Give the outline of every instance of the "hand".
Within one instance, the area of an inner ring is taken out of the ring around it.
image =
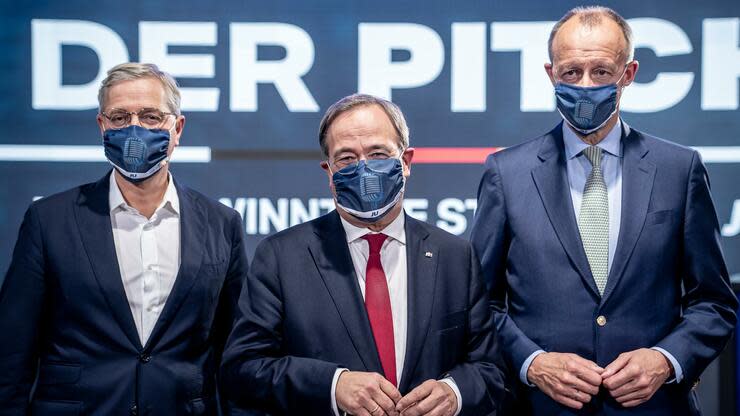
[[[335,395],[338,408],[350,414],[358,416],[398,416],[400,412],[396,411],[396,403],[401,399],[401,395],[395,386],[378,373],[344,371],[338,378]]]
[[[451,387],[446,383],[436,380],[430,379],[418,386],[401,399],[396,406],[396,410],[403,416],[418,416],[422,415],[439,416],[453,416],[457,410],[457,397]]]
[[[660,351],[644,348],[620,354],[614,361],[607,366],[602,374],[604,386],[608,389],[611,395],[624,407],[633,407],[643,403],[650,399],[657,390],[672,374],[673,368],[666,357]]]
[[[552,399],[570,408],[580,409],[591,400],[594,395],[598,394],[601,383],[603,369],[593,362],[571,353],[556,353],[543,353],[535,357],[530,366],[527,373],[527,378]]]

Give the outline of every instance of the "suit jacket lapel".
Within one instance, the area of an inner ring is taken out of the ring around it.
[[[185,188],[181,186],[175,181],[178,197],[180,201],[180,236],[181,258],[180,267],[172,290],[146,344],[146,350],[157,342],[170,322],[174,317],[196,281],[203,261],[203,248],[207,234],[206,229],[208,211],[199,207],[197,196]]]
[[[620,230],[616,249],[602,301],[603,305],[621,278],[627,263],[633,251],[644,224],[653,187],[655,172],[655,166],[643,158],[649,152],[644,143],[644,139],[640,133],[631,129],[623,122],[623,142],[624,155],[622,163],[622,202]]]
[[[599,293],[591,273],[589,265],[580,237],[570,194],[570,188],[568,179],[561,123],[544,137],[538,156],[543,163],[532,171],[532,175],[550,221],[571,262],[579,273],[587,286],[595,296],[599,297]]]
[[[407,295],[408,312],[407,321],[407,339],[404,365],[399,385],[401,391],[406,391],[410,388],[411,377],[418,362],[423,346],[427,339],[431,318],[436,285],[439,250],[437,246],[428,239],[429,233],[414,219],[406,215],[405,223],[408,290]],[[427,253],[431,253],[430,257]]]
[[[122,281],[113,237],[109,203],[109,176],[112,171],[102,179],[96,183],[88,185],[82,189],[75,211],[76,219],[85,251],[92,267],[93,273],[103,294],[111,309],[112,314],[127,337],[137,349],[141,349],[141,344]]]
[[[309,244],[309,250],[321,277],[339,313],[341,319],[359,356],[365,367],[366,371],[383,373],[382,368],[357,278],[349,251],[344,230],[339,215],[334,211],[317,222],[315,232],[318,238]]]

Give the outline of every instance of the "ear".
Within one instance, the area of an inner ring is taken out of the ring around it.
[[[633,60],[628,63],[624,74],[624,78],[622,86],[625,87],[631,84],[634,80],[639,67],[639,63],[637,60]]]
[[[409,177],[411,172],[410,168],[414,154],[415,149],[411,147],[409,147],[403,152],[402,156],[403,164],[404,164],[403,169],[403,173],[405,177]]]
[[[556,84],[555,77],[554,79],[553,72],[553,67],[552,63],[545,63],[544,66],[544,68],[553,86]]]
[[[102,114],[98,113],[96,117],[96,120],[101,133],[101,137],[103,135],[105,131],[104,120]]]
[[[334,186],[332,177],[333,175],[330,168],[329,163],[328,161],[321,161],[320,163],[320,167],[326,172],[328,180],[330,191],[332,194],[333,197],[335,194],[334,190]]]
[[[175,121],[174,132],[170,139],[175,147],[179,145],[180,138],[184,129],[186,119],[184,115],[178,115]]]

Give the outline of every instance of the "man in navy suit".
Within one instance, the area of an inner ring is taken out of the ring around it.
[[[718,223],[709,190],[707,173],[696,151],[633,130],[618,117],[622,90],[633,81],[639,65],[633,59],[632,34],[627,22],[613,10],[597,6],[571,10],[554,26],[550,38],[550,60],[545,69],[555,87],[558,108],[565,121],[547,134],[489,157],[478,195],[478,209],[471,237],[489,287],[503,351],[522,406],[517,414],[569,415],[576,414],[694,415],[699,413],[693,387],[703,370],[722,350],[735,328],[737,300],[732,293],[719,242]]]
[[[180,95],[174,79],[151,64],[126,63],[110,70],[100,89],[98,122],[103,138],[105,153],[115,169],[100,180],[34,202],[26,213],[0,296],[0,415],[209,415],[219,413],[216,376],[226,338],[232,328],[239,294],[248,269],[241,217],[234,211],[174,181],[167,163],[183,132],[185,118],[180,113]]]
[[[327,415],[345,413],[356,415],[492,415],[503,387],[497,361],[498,351],[489,302],[472,247],[462,239],[407,216],[401,207],[414,149],[408,147],[408,129],[400,109],[393,103],[373,96],[357,94],[344,98],[329,108],[321,123],[319,140],[327,160],[322,163],[338,209],[319,218],[268,237],[258,246],[240,302],[241,316],[227,344],[222,372],[229,399],[247,407],[251,405],[275,415]]]

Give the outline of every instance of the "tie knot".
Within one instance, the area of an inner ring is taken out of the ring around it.
[[[382,246],[384,242],[388,236],[379,232],[378,234],[365,234],[362,238],[368,241],[369,245],[369,250],[370,254],[379,254]]]
[[[587,158],[591,163],[595,167],[600,167],[602,158],[602,149],[597,146],[592,146],[586,148],[583,152]]]

